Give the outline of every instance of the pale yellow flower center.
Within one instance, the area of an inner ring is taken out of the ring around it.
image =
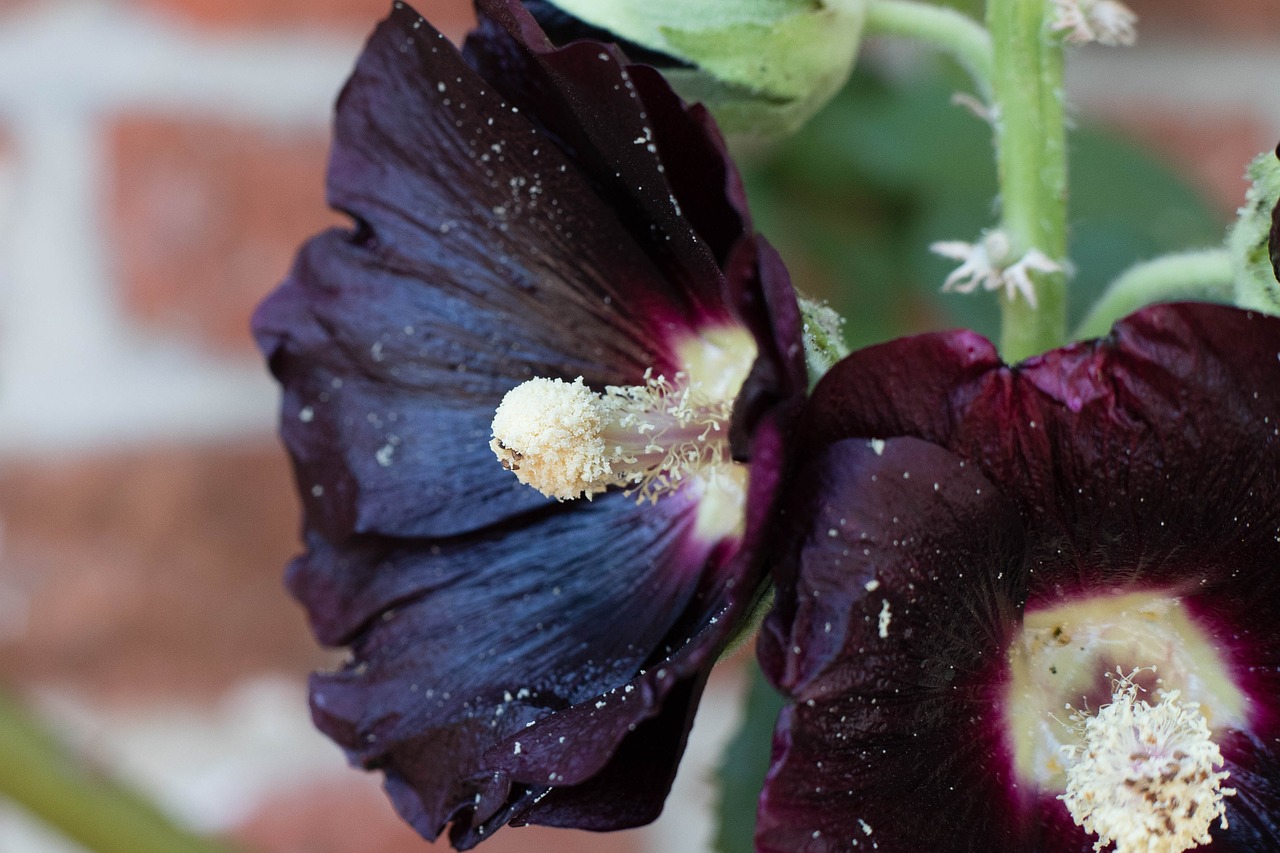
[[[1114,844],[1116,853],[1178,853],[1209,842],[1212,823],[1225,824],[1223,798],[1235,792],[1221,784],[1227,777],[1216,738],[1226,730],[1246,726],[1247,699],[1227,675],[1229,669],[1207,634],[1199,627],[1177,595],[1154,592],[1099,596],[1027,613],[1009,652],[1010,679],[1005,720],[1020,783],[1058,794],[1076,823],[1097,837],[1095,850]]]

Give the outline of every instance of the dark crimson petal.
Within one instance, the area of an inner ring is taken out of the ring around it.
[[[760,419],[767,414],[789,424],[794,420],[803,401],[808,380],[801,335],[802,321],[788,274],[779,255],[762,236],[742,240],[731,254],[726,267],[726,302],[736,307],[736,312],[755,337],[761,351],[735,402],[730,438],[736,459],[750,459],[748,447],[758,429]]]
[[[1268,249],[1273,271],[1276,278],[1280,281],[1280,201],[1272,211],[1272,223],[1269,235]]]
[[[385,771],[387,790],[401,813],[429,839],[448,827],[454,845],[469,848],[507,822],[615,828],[652,820],[670,786],[708,670],[759,593],[760,550],[805,378],[795,297],[775,252],[750,236],[741,184],[705,111],[684,107],[652,70],[624,64],[614,49],[590,45],[554,50],[523,11],[494,1],[464,60],[433,29],[400,3],[372,37],[339,101],[329,179],[331,204],[353,215],[355,228],[321,234],[304,247],[291,274],[255,315],[255,333],[284,389],[282,429],[305,501],[308,552],[290,568],[289,583],[324,643],[352,646],[349,664],[312,682],[313,717],[360,765]],[[675,345],[729,323],[755,335],[759,351],[730,429],[735,456],[752,461],[744,533],[710,541],[694,535],[697,496],[691,487],[644,507],[617,493],[563,505],[543,498],[500,468],[488,447],[492,415],[504,392],[534,375],[583,379],[592,386],[638,384],[649,367],[667,374],[679,369]]]
[[[1260,851],[1280,850],[1280,755],[1273,737],[1265,739],[1235,731],[1221,746],[1227,769],[1231,774],[1226,783],[1238,792],[1225,800],[1229,829],[1224,831],[1214,826],[1211,831],[1214,842],[1208,849],[1212,853],[1254,853]]]
[[[777,561],[775,576],[787,598],[769,618],[760,645],[765,674],[795,702],[779,721],[772,765],[761,797],[757,839],[759,853],[847,851],[855,841],[886,853],[1027,851],[1028,825],[1021,817],[999,713],[1006,648],[1020,620],[1024,579],[1022,527],[1014,508],[979,472],[942,448],[904,437],[880,445],[856,439],[836,443],[810,459],[790,484],[786,538],[790,544]]]
[[[320,491],[309,508],[334,537],[353,531],[417,536],[462,534],[543,502],[495,465],[487,445],[491,415],[505,390],[534,375],[582,376],[592,384],[635,384],[647,367],[672,370],[671,354],[660,345],[674,334],[689,335],[694,321],[727,312],[704,303],[692,316],[688,295],[663,275],[592,183],[526,116],[511,109],[461,61],[455,50],[408,9],[400,6],[376,31],[339,103],[330,179],[331,201],[361,222],[356,232],[323,234],[306,247],[287,282],[258,310],[255,331],[287,393],[284,428],[304,495]],[[686,248],[702,289],[721,287],[721,273],[685,224]]]
[[[752,230],[745,187],[729,155],[727,145],[708,109],[700,103],[685,105],[670,87],[660,72],[648,65],[630,65],[627,69],[653,128],[654,143],[664,168],[667,187],[677,202],[679,211],[723,267],[740,234]]]
[[[943,441],[953,433],[955,419],[989,373],[1003,365],[993,344],[974,332],[963,330],[924,334],[860,349],[833,366],[815,388],[801,429],[805,442],[827,443],[847,437],[913,435],[933,441]]]
[[[616,492],[577,509],[532,520],[527,530],[480,535],[434,545],[376,539],[334,550],[318,537],[292,570],[290,581],[327,639],[344,640],[352,632],[353,661],[340,672],[315,678],[312,700],[317,722],[361,763],[409,778],[424,797],[439,795],[440,806],[423,803],[425,824],[417,827],[432,838],[451,816],[446,808],[494,789],[505,800],[507,784],[493,787],[484,753],[494,745],[530,737],[530,752],[539,731],[525,725],[548,715],[551,726],[582,702],[594,713],[597,698],[632,680],[694,598],[696,589],[684,580],[699,573],[713,546],[699,544],[690,536],[694,518],[678,495],[650,507]],[[603,766],[632,719],[653,716],[669,686],[655,680],[636,692],[632,716],[602,741],[579,735],[557,749],[557,776],[569,776],[580,767],[584,779]],[[480,802],[476,810],[498,810],[494,803]]]
[[[1280,319],[1222,306],[1183,304],[1149,307],[1121,321],[1107,338],[1055,350],[1011,368],[993,363],[987,354],[966,362],[964,333],[906,339],[853,355],[834,370],[815,392],[806,434],[828,442],[847,436],[921,435],[940,443],[982,471],[1017,508],[1028,533],[1028,606],[1084,596],[1152,588],[1180,595],[1250,701],[1245,731],[1226,731],[1222,747],[1231,784],[1248,790],[1226,801],[1230,830],[1213,829],[1214,850],[1268,850],[1275,847],[1280,728],[1280,474]],[[1023,849],[1051,853],[1084,853],[1093,847],[1050,791],[1037,797],[1042,835]],[[784,656],[788,637],[767,634],[762,655],[775,667],[800,665]],[[779,601],[779,619],[801,618],[807,601],[802,590]],[[846,659],[850,652],[819,646],[798,660]],[[925,398],[894,376],[915,374]]]
[[[976,464],[1020,506],[1037,542],[1043,543],[1046,568],[1031,598],[1052,598],[1096,589],[1098,584],[1195,584],[1231,556],[1253,553],[1257,565],[1278,522],[1280,434],[1275,413],[1280,410],[1280,319],[1223,306],[1189,303],[1149,307],[1119,322],[1109,337],[1056,350],[1012,368],[1000,365],[988,343],[963,332],[907,338],[852,355],[835,367],[815,390],[804,431],[809,440],[829,441],[848,436],[914,435],[943,445]],[[1185,553],[1193,542],[1209,565],[1183,560],[1172,566],[1166,557]]]
[[[542,121],[548,132],[564,144],[623,218],[669,276],[713,306],[718,301],[714,273],[740,235],[750,227],[741,180],[729,161],[724,142],[704,107],[683,105],[658,72],[646,66],[630,65],[615,47],[585,40],[556,49],[517,0],[481,0],[478,4],[479,27],[467,40],[467,58],[513,102]]]
[[[702,672],[675,685],[664,701],[660,715],[643,721],[620,745],[605,768],[582,785],[553,788],[517,820],[512,822],[516,825],[527,823],[598,830],[609,830],[648,824],[658,817],[671,786],[693,722],[693,714],[709,673],[704,666]]]
[[[1268,249],[1273,271],[1278,281],[1280,281],[1280,200],[1272,210],[1272,224],[1269,234]],[[1276,150],[1276,157],[1280,159],[1280,145]]]
[[[1238,590],[1241,571],[1268,590],[1277,583],[1265,566],[1280,563],[1280,422],[1280,319],[1215,305],[1180,304],[1147,308],[1118,323],[1109,338],[1050,352],[984,383],[947,444],[961,455],[974,460],[1024,509],[1045,566],[1030,594],[1032,602],[1095,590],[1101,585],[1180,587],[1208,604],[1225,584]],[[1013,387],[1006,391],[1003,375],[1011,374]]]
[[[657,816],[676,767],[665,767],[660,756],[682,754],[695,706],[710,666],[754,602],[759,586],[759,563],[754,556],[765,547],[774,497],[782,474],[788,405],[762,415],[749,451],[752,463],[744,538],[739,546],[725,544],[709,557],[706,577],[695,599],[671,630],[656,656],[635,678],[567,712],[555,715],[520,735],[521,750],[517,755],[511,738],[488,753],[494,765],[527,782],[539,781],[553,773],[565,777],[565,743],[590,740],[600,743],[599,760],[609,757],[609,764],[578,764],[570,781],[583,783],[572,788],[558,788],[520,821],[578,826],[585,803],[630,803],[598,811],[589,826],[598,829],[618,815],[629,814],[624,823],[611,823],[615,829]],[[640,764],[650,765],[644,773],[636,770]]]
[[[534,18],[542,30],[558,45],[573,41],[588,39],[600,42],[616,42],[632,60],[661,68],[688,68],[693,66],[679,59],[621,38],[603,29],[587,23],[566,13],[547,0],[521,0],[522,4]]]

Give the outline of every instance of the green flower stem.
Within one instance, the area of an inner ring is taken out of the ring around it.
[[[233,849],[189,834],[178,828],[147,801],[79,761],[38,724],[27,716],[11,697],[0,695],[0,796],[7,797],[72,840],[99,853],[234,853]]]
[[[954,10],[915,0],[870,0],[867,7],[864,34],[903,37],[923,42],[941,50],[956,59],[972,77],[983,100],[989,100],[992,93],[993,62],[991,37],[983,27],[967,16]]]
[[[1058,263],[1066,260],[1066,160],[1063,94],[1063,52],[1061,40],[1048,31],[1051,6],[1046,0],[987,0],[987,23],[993,42],[995,108],[993,116],[1002,214],[1001,227],[1009,239],[1014,259],[1034,248]],[[1065,342],[1066,336],[1066,278],[1064,273],[1032,273],[1037,300],[1034,307],[1022,295],[1002,298],[1002,357],[1012,363]]]
[[[1114,280],[1076,330],[1073,339],[1097,338],[1106,335],[1114,321],[1147,304],[1181,298],[1200,298],[1218,301],[1231,301],[1234,290],[1234,274],[1230,255],[1224,248],[1172,254],[1135,265]]]

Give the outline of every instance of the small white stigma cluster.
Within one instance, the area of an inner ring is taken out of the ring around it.
[[[1108,46],[1131,46],[1135,41],[1137,16],[1119,0],[1054,0],[1055,13],[1051,29],[1064,33],[1065,40],[1074,44],[1083,44],[1093,42]]]
[[[704,400],[698,385],[679,372],[671,382],[646,370],[644,386],[607,386],[602,394],[587,387],[580,376],[572,383],[557,379],[535,378],[515,387],[504,398],[495,413],[491,446],[501,463],[522,482],[560,501],[592,496],[616,485],[651,501],[677,488],[690,474],[714,471],[719,465],[731,463],[725,430],[731,414],[732,402]]]
[[[1036,306],[1035,288],[1029,274],[1033,271],[1048,273],[1061,272],[1064,267],[1034,248],[1015,261],[1010,257],[1012,249],[1009,239],[1001,230],[985,232],[979,242],[948,241],[934,242],[929,249],[936,254],[963,262],[945,278],[942,290],[968,294],[982,286],[986,291],[1004,290],[1010,300],[1020,293],[1032,308]]]
[[[1178,853],[1210,842],[1209,828],[1216,819],[1226,829],[1224,798],[1235,794],[1234,789],[1220,787],[1229,774],[1215,769],[1223,764],[1221,752],[1212,739],[1206,720],[1196,705],[1182,701],[1178,690],[1160,691],[1160,700],[1153,705],[1137,697],[1138,687],[1131,681],[1137,670],[1114,681],[1113,701],[1092,715],[1074,710],[1070,719],[1083,739],[1082,745],[1062,747],[1068,768],[1066,793],[1060,795],[1077,825],[1098,836],[1095,852],[1114,842],[1117,853]]]

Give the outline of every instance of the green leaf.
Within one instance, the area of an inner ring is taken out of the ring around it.
[[[1226,218],[1209,206],[1201,194],[1155,155],[1100,128],[1083,126],[1070,137],[1069,175],[1071,195],[1070,222],[1071,254],[1076,273],[1070,281],[1069,325],[1076,325],[1108,284],[1135,263],[1169,253],[1222,245]]]

